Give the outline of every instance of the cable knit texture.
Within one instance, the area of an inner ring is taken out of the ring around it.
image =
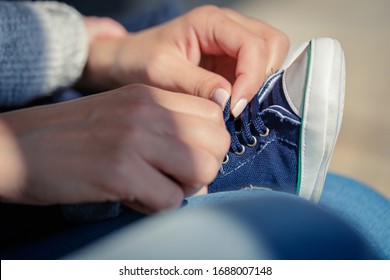
[[[59,88],[72,85],[81,75],[86,62],[88,49],[88,37],[80,14],[73,8],[64,4],[56,2],[16,2],[0,1],[0,106],[18,106],[38,97],[48,95]]]

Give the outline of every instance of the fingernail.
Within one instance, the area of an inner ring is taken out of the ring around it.
[[[238,101],[232,110],[232,113],[234,117],[238,117],[243,111],[247,105],[248,103],[249,102],[245,99],[242,99]]]
[[[213,101],[219,105],[220,105],[222,109],[224,109],[228,100],[229,100],[230,96],[227,90],[226,90],[222,88],[217,88],[219,89],[215,90],[212,96],[212,101]]]

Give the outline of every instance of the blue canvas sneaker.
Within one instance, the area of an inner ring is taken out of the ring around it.
[[[345,65],[343,51],[338,41],[328,38],[318,38],[305,43],[291,56],[287,60],[286,67],[269,77],[256,96],[245,109],[239,118],[235,119],[230,115],[228,104],[224,112],[226,126],[231,135],[231,146],[216,178],[209,186],[209,193],[247,188],[267,188],[277,191],[292,193],[313,201],[319,200],[330,160],[336,141],[340,127],[344,102],[345,78]]]

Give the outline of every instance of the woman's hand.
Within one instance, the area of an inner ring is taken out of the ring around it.
[[[9,131],[7,138],[0,136],[0,147],[12,147],[18,168],[3,169],[4,173],[18,172],[18,176],[7,176],[14,181],[0,184],[0,196],[2,200],[13,202],[43,205],[47,204],[110,201],[122,201],[139,211],[148,212],[160,211],[179,206],[184,196],[191,195],[213,180],[228,149],[230,142],[219,106],[209,100],[141,85],[132,85],[109,92],[95,95],[69,102],[33,108],[2,114],[0,118],[3,128],[0,133]]]
[[[100,40],[111,39],[119,38],[127,36],[127,31],[121,24],[114,20],[108,17],[85,16],[83,19],[84,23],[88,36],[88,42],[90,46]]]
[[[91,45],[89,57],[83,79],[84,85],[94,85],[98,88],[110,88],[121,85],[137,82],[146,84],[172,91],[181,92],[213,100],[223,107],[231,95],[231,106],[233,115],[238,116],[260,87],[268,75],[280,67],[287,53],[289,46],[289,41],[285,34],[261,21],[249,18],[229,9],[223,9],[212,6],[205,6],[196,9],[167,23],[141,32],[130,34],[124,37],[96,41]]]

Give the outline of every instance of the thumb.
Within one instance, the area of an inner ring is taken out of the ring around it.
[[[203,68],[186,61],[185,62],[178,64],[178,68],[176,71],[172,71],[172,73],[180,73],[180,76],[174,77],[176,86],[183,92],[193,95],[212,100],[219,105],[224,109],[227,102],[230,98],[231,89],[232,87],[228,80],[227,80],[222,76],[207,70]]]

